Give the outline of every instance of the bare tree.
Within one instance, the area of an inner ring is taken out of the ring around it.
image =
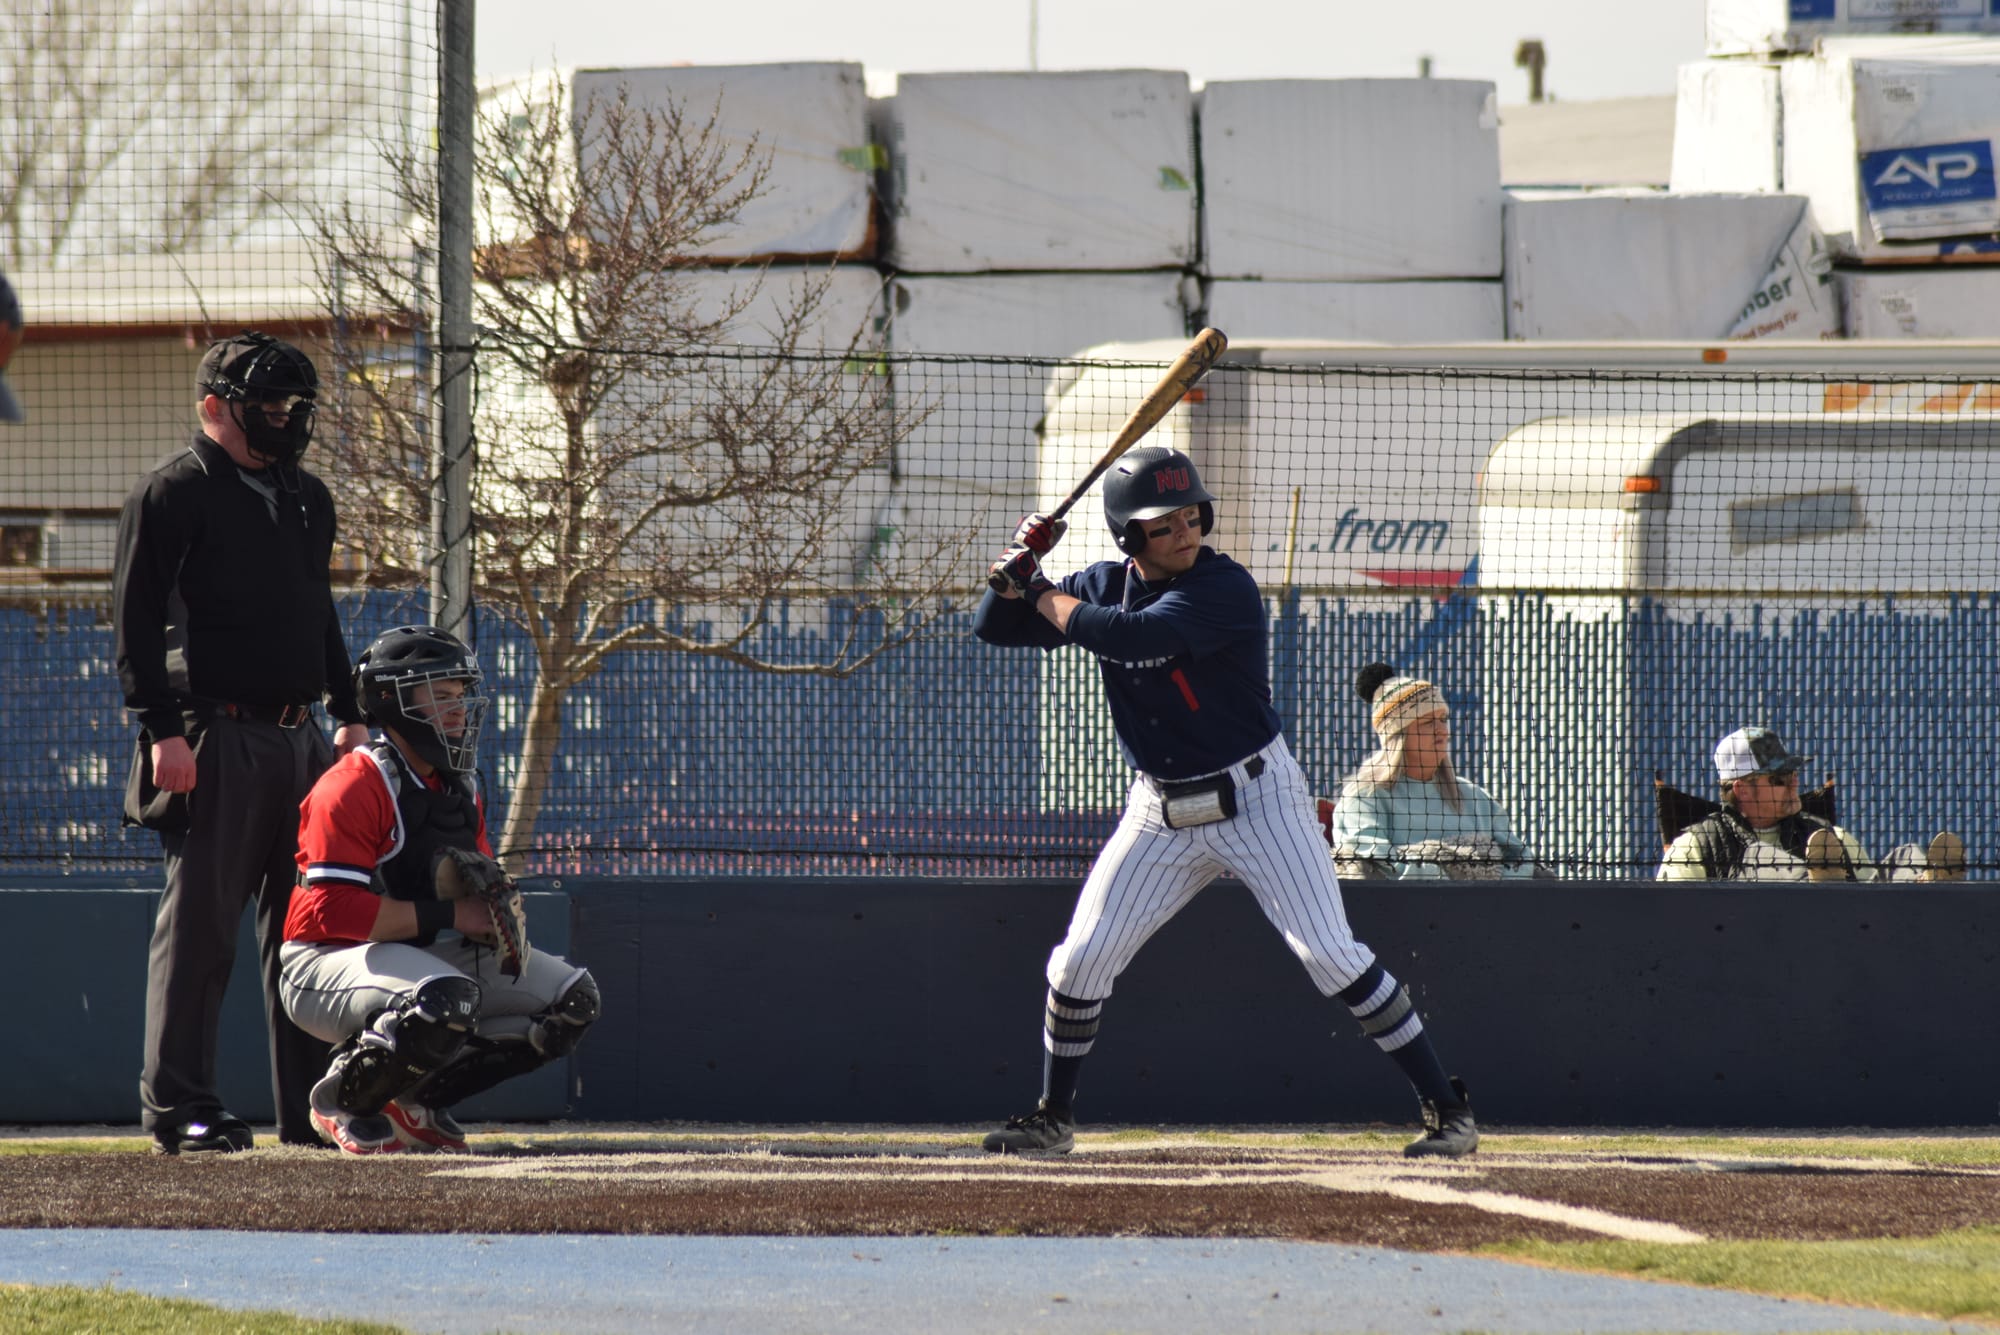
[[[166,252],[233,241],[263,225],[275,229],[307,200],[322,199],[350,164],[343,155],[382,136],[409,98],[409,53],[384,34],[407,29],[409,0],[374,0],[382,22],[365,23],[318,0],[38,0],[0,7],[0,227],[0,261],[15,266],[58,266],[73,255]]]
[[[765,188],[768,159],[755,145],[730,147],[712,115],[618,99],[573,108],[562,80],[549,79],[531,97],[488,96],[476,130],[475,211],[495,237],[474,254],[479,454],[474,474],[475,592],[480,604],[523,625],[537,650],[524,739],[499,849],[517,855],[532,844],[561,740],[564,696],[622,652],[641,649],[710,656],[761,672],[848,676],[933,627],[960,542],[901,554],[893,568],[870,558],[867,538],[890,493],[889,458],[922,414],[895,403],[862,327],[840,328],[830,306],[831,268],[785,286],[764,269],[712,270],[696,258]],[[343,390],[320,457],[332,456],[346,526],[372,555],[378,581],[421,584],[432,469],[423,370],[386,353],[394,338],[345,339],[335,354]],[[400,324],[420,330],[429,264],[419,226],[414,250],[347,216],[324,221],[329,297],[336,308],[404,312]],[[759,656],[754,646],[786,599],[842,603],[841,628],[812,662]],[[433,216],[432,175],[415,154],[397,162],[413,217]]]

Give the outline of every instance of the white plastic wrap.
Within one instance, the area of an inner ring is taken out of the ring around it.
[[[1506,214],[1508,338],[1537,340],[1827,338],[1840,334],[1837,292],[1829,277],[1830,262],[1802,199],[1788,195],[1707,195],[1606,194],[1565,197],[1516,196]]]
[[[1818,39],[1840,35],[1866,35],[1936,33],[2000,33],[2000,7],[1987,0],[1707,0],[1707,52],[1712,56],[1807,52]]]
[[[909,273],[967,273],[1018,270],[1130,270],[1186,266],[1194,261],[1196,207],[1191,95],[1186,74],[1178,71],[1115,70],[1049,73],[904,74],[881,112],[890,163],[890,263]]]
[[[735,66],[685,66],[576,71],[573,90],[574,115],[585,117],[593,99],[608,106],[623,88],[632,108],[677,104],[692,127],[715,115],[719,146],[728,161],[748,151],[770,164],[763,191],[744,206],[737,221],[695,252],[708,258],[807,257],[871,258],[874,254],[873,183],[879,152],[870,143],[862,66],[850,63],[783,63]],[[594,142],[587,131],[580,138],[586,156]]]
[[[1909,56],[1882,55],[1883,43],[1830,44],[1821,56],[1788,62],[1783,68],[1784,177],[1788,191],[1810,196],[1816,219],[1837,257],[1864,262],[1922,261],[1937,257],[2000,260],[2000,192],[1996,192],[1994,164],[2000,148],[2000,42],[1919,43]]]
[[[1683,64],[1679,69],[1670,182],[1672,193],[1775,193],[1782,189],[1782,117],[1781,78],[1777,66],[1765,62],[1712,60]]]
[[[1499,274],[1501,196],[1497,114],[1493,84],[1437,78],[1213,82],[1203,88],[1200,111],[1204,192],[1204,273],[1215,278],[1358,280],[1421,278],[1491,278]]]
[[[1234,336],[1417,344],[1497,341],[1505,337],[1504,292],[1499,281],[1422,280],[1378,282],[1340,282],[1213,280],[1206,287],[1206,322]]]
[[[1844,324],[1847,336],[1858,339],[1961,339],[2000,340],[2000,270],[1954,266],[1941,269],[1920,269],[1897,266],[1838,273],[1844,296]],[[1987,409],[2000,408],[2000,401],[1984,404]]]
[[[604,451],[645,453],[649,442],[667,433],[690,433],[704,442],[692,454],[704,477],[725,475],[721,445],[705,416],[733,395],[743,399],[767,366],[756,350],[774,348],[813,289],[822,288],[817,303],[803,319],[794,348],[799,355],[829,358],[823,365],[800,363],[795,369],[818,385],[834,377],[833,406],[880,421],[866,438],[882,440],[889,427],[878,352],[884,347],[882,278],[871,266],[858,264],[829,270],[822,266],[773,267],[759,271],[698,270],[682,274],[690,319],[727,321],[717,340],[720,347],[743,349],[742,360],[717,359],[705,372],[690,373],[687,363],[650,362],[621,383],[592,421]],[[886,450],[874,466],[824,503],[830,511],[822,541],[826,578],[840,578],[865,562],[877,513],[889,491],[890,460]],[[734,541],[739,517],[728,500],[715,504],[673,509],[661,519],[691,544],[725,545]],[[631,474],[643,480],[651,469],[664,481],[683,462],[680,455],[668,454],[635,461]],[[490,386],[481,399],[503,416],[512,404],[508,386]],[[519,435],[491,422],[481,437],[497,444]],[[553,466],[562,467],[560,438],[546,446]]]
[[[1000,364],[989,367],[898,365],[898,411],[926,415],[899,452],[904,534],[918,548],[970,526],[997,545],[1035,501],[1038,436],[1048,378],[1038,367]],[[1021,274],[900,278],[889,285],[890,345],[893,353],[1062,358],[1111,340],[1185,337],[1185,316],[1178,274]]]

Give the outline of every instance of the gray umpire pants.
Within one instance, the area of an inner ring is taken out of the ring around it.
[[[334,758],[333,748],[313,720],[298,728],[219,716],[207,719],[197,755],[197,781],[189,797],[189,830],[162,834],[167,874],[150,948],[141,1093],[142,1122],[149,1131],[211,1116],[223,1108],[216,1077],[219,1022],[244,909],[254,903],[278,1132],[283,1143],[318,1144],[308,1113],[307,1094],[329,1060],[329,1048],[294,1025],[283,1009],[279,992],[280,946],[295,875],[299,803]]]

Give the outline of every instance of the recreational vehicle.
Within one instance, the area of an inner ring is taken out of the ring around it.
[[[1403,347],[1236,338],[1216,370],[1158,427],[1148,441],[1187,450],[1218,499],[1216,544],[1247,564],[1267,589],[1350,590],[1446,587],[1473,583],[1480,543],[1478,478],[1497,442],[1541,418],[1659,415],[1690,419],[1752,412],[1856,422],[1909,412],[1946,419],[2000,408],[1992,351],[1971,344],[1480,344]],[[1123,421],[1183,346],[1156,340],[1089,347],[1048,386],[1040,430],[1037,505],[1052,508],[1087,473]],[[1095,490],[1075,507],[1073,531],[1050,559],[1052,574],[1115,555]]]

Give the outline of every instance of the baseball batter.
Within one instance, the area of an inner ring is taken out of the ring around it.
[[[467,1149],[453,1104],[570,1053],[601,1011],[599,991],[589,971],[527,947],[518,891],[491,855],[475,761],[486,702],[478,661],[463,641],[432,626],[405,626],[380,635],[355,665],[356,698],[385,738],[345,756],[317,782],[299,808],[298,881],[285,925],[280,986],[287,1011],[301,1029],[335,1046],[330,1066],[310,1091],[310,1116],[318,1135],[349,1155]]]
[[[1044,1090],[1037,1108],[984,1139],[988,1151],[1061,1153],[1072,1148],[1076,1086],[1116,979],[1148,939],[1216,876],[1230,873],[1247,885],[1323,994],[1337,997],[1411,1081],[1420,1099],[1425,1131],[1404,1153],[1458,1157],[1474,1151],[1479,1141],[1465,1085],[1446,1074],[1406,990],[1351,933],[1307,784],[1285,741],[1270,697],[1266,612],[1257,585],[1244,567],[1201,542],[1214,526],[1214,503],[1187,456],[1149,446],[1129,452],[1105,475],[1105,517],[1125,561],[1102,561],[1052,584],[1038,566],[1066,526],[1039,515],[1028,517],[992,569],[1007,589],[986,594],[975,618],[975,634],[990,644],[1054,649],[1073,642],[1096,655],[1121,750],[1137,772],[1122,819],[1086,879],[1065,938],[1049,956],[1044,1024]]]

